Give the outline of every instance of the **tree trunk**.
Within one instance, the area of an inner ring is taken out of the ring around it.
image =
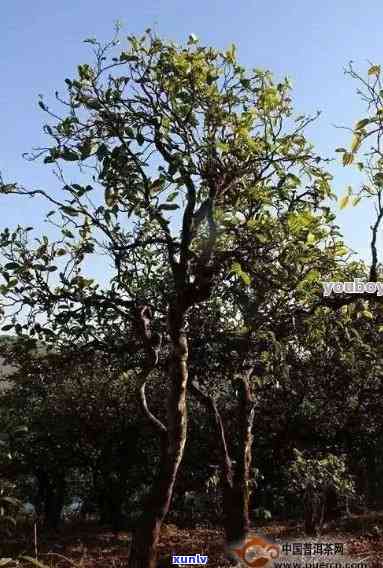
[[[304,530],[306,535],[311,536],[316,535],[317,531],[318,520],[317,509],[317,502],[315,490],[311,482],[309,482],[306,487],[305,491],[304,500]]]
[[[229,550],[246,540],[248,534],[250,522],[249,517],[249,507],[250,495],[249,486],[252,455],[252,430],[254,418],[254,409],[247,376],[239,379],[239,387],[240,399],[238,409],[238,415],[240,423],[240,448],[241,452],[236,469],[234,473],[231,459],[228,448],[223,422],[215,400],[202,392],[196,384],[192,384],[192,390],[203,404],[207,407],[214,418],[219,445],[221,464],[221,480],[223,511],[223,524],[227,545]]]
[[[44,524],[48,529],[58,530],[61,519],[61,516],[64,504],[65,488],[65,478],[60,476],[56,477],[52,477],[48,472],[42,469],[38,469],[36,472],[36,477],[38,481],[37,510],[43,513],[44,517]]]
[[[233,496],[231,504],[229,500],[230,511],[229,509],[226,514],[227,524],[225,528],[227,543],[229,547],[243,543],[247,538],[250,526],[249,510],[250,494],[250,477],[252,457],[252,448],[253,436],[252,432],[254,419],[254,407],[251,396],[247,377],[241,377],[238,382],[239,386],[240,399],[238,412],[240,423],[240,454],[234,476],[233,491]]]
[[[35,476],[37,481],[37,493],[34,500],[34,504],[35,510],[39,518],[43,517],[44,512],[44,506],[46,486],[46,474],[43,469],[38,468],[35,472]]]
[[[131,568],[155,568],[157,564],[157,547],[162,523],[169,509],[177,474],[183,455],[187,432],[187,420],[186,397],[188,374],[188,355],[187,340],[183,330],[183,316],[175,312],[171,312],[169,319],[170,334],[172,339],[173,351],[170,363],[170,371],[171,383],[168,402],[168,425],[166,430],[162,432],[160,465],[158,477],[154,484],[142,517],[133,537],[128,565]]]
[[[123,505],[126,498],[126,482],[116,473],[108,471],[102,471],[94,476],[95,480],[95,492],[99,515],[99,523],[101,526],[110,525],[115,532],[122,530],[124,524]]]
[[[49,527],[56,531],[58,530],[60,525],[62,512],[64,504],[65,484],[65,480],[60,477],[48,482],[48,486],[46,506],[45,511],[46,520]]]

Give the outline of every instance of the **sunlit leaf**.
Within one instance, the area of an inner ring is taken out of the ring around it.
[[[379,65],[372,65],[368,70],[368,75],[371,76],[379,76],[381,70],[381,66]]]
[[[343,195],[339,200],[339,205],[340,209],[344,209],[348,205],[350,200],[350,196],[348,195]]]
[[[343,155],[343,157],[342,162],[344,166],[352,164],[354,158],[352,153],[346,152]]]

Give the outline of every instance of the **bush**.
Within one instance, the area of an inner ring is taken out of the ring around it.
[[[300,503],[301,509],[305,515],[305,529],[308,534],[313,534],[322,527],[324,521],[339,516],[346,508],[347,499],[355,495],[355,485],[353,477],[348,473],[344,456],[337,456],[333,454],[327,454],[321,457],[310,458],[305,456],[303,452],[294,449],[295,458],[288,468],[289,491]]]

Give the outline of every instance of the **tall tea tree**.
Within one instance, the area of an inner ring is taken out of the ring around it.
[[[125,49],[113,57],[117,41],[104,47],[91,38],[95,61],[78,66],[78,77],[66,80],[67,96],[56,95],[62,108],[53,111],[41,100],[40,105],[49,115],[50,124],[44,127],[53,144],[36,152],[35,156],[44,155],[44,163],[53,164],[63,182],[62,192],[23,188],[15,184],[3,184],[3,193],[45,197],[54,207],[48,218],[62,231],[58,242],[51,243],[45,235],[35,246],[30,244],[24,230],[5,231],[2,236],[3,252],[7,260],[2,270],[5,280],[2,290],[8,305],[6,313],[19,313],[18,329],[43,319],[45,336],[59,334],[61,325],[77,334],[92,334],[98,313],[129,328],[133,318],[148,356],[143,366],[141,396],[143,408],[162,438],[162,459],[158,478],[133,541],[129,567],[155,567],[160,526],[169,508],[176,476],[183,454],[187,431],[186,400],[188,373],[188,346],[186,329],[188,309],[209,299],[214,289],[233,269],[246,281],[246,273],[241,266],[241,232],[253,223],[257,211],[287,208],[292,201],[317,207],[330,193],[328,174],[320,168],[321,161],[305,138],[304,129],[314,118],[293,116],[288,80],[276,84],[268,71],[246,70],[237,62],[234,45],[224,53],[202,45],[191,35],[185,47],[160,40],[148,30],[143,37],[129,37]],[[161,333],[171,345],[167,425],[163,424],[148,409],[144,391],[145,381],[156,364],[161,348]],[[101,287],[86,276],[87,256],[103,252],[111,272],[108,286]],[[65,179],[67,161],[72,179],[75,163],[81,167],[76,183]]]

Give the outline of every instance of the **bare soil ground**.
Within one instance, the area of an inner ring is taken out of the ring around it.
[[[72,523],[64,526],[59,534],[37,534],[37,559],[51,568],[63,568],[76,565],[82,568],[126,568],[131,535],[127,532],[114,533],[99,527],[93,523]],[[310,542],[331,542],[344,543],[345,547],[344,563],[364,561],[372,568],[383,568],[383,513],[370,513],[363,515],[357,515],[325,527],[323,534]],[[209,557],[208,566],[219,568],[230,566],[225,554],[223,532],[219,529],[196,528],[188,530],[179,528],[174,525],[163,525],[159,550],[159,568],[171,567],[171,554],[193,555],[198,553]],[[307,542],[311,540],[303,535],[302,526],[296,523],[274,522],[253,527],[253,535],[263,535],[271,541],[282,544],[288,542]],[[0,558],[8,557],[17,558],[24,556],[36,557],[33,528],[24,527],[22,534],[16,537],[3,539],[0,543]],[[28,561],[10,564],[9,568],[19,566],[33,566]],[[312,558],[309,562],[318,562],[319,558]],[[282,560],[297,561],[293,557]],[[327,558],[327,562],[335,560]]]

